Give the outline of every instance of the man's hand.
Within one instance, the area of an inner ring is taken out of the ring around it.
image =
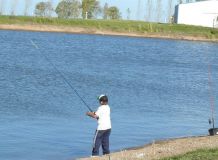
[[[98,116],[94,113],[96,112],[87,112],[86,115],[96,119],[98,119]]]

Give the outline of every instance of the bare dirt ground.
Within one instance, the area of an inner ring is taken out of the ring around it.
[[[218,42],[218,39],[209,39],[205,37],[201,37],[182,35],[183,34],[177,35],[168,34],[152,33],[144,33],[142,34],[130,32],[116,32],[105,30],[94,29],[78,27],[62,26],[47,25],[29,24],[0,24],[0,30],[15,30],[32,31],[51,32],[60,32],[69,33],[88,34],[108,35],[121,36],[137,37],[152,38],[156,38],[173,39],[184,40],[199,41],[203,41]]]
[[[90,158],[83,158],[79,160],[155,160],[166,157],[169,157],[182,154],[199,149],[214,148],[218,148],[218,136],[205,136],[203,137],[195,137],[181,138],[162,141],[153,142],[153,143],[146,145],[142,147],[135,148],[119,151],[121,152],[112,153],[109,155],[100,157]]]

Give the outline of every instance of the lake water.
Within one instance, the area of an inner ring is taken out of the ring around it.
[[[66,78],[94,110],[99,106],[96,98],[99,94],[106,93],[109,97],[112,114],[111,152],[125,148],[142,145],[157,140],[177,137],[206,135],[209,127],[208,120],[211,112],[210,107],[210,92],[208,82],[208,65],[211,65],[212,85],[212,95],[217,106],[218,87],[217,83],[218,79],[218,44],[214,43],[183,41],[175,40],[153,39],[134,38],[110,36],[86,35],[55,33],[25,32],[10,31],[0,31],[0,159],[7,160],[67,160],[91,155],[92,140],[96,126],[95,121],[85,116],[87,109],[58,73],[46,59],[46,56],[63,73]],[[38,51],[31,43],[31,39],[40,47]]]

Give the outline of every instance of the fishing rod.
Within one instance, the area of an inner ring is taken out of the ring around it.
[[[32,45],[38,50],[40,54],[44,56],[47,61],[51,64],[56,71],[68,85],[74,92],[79,98],[83,103],[89,110],[90,112],[94,112],[93,111],[85,101],[80,95],[76,89],[72,86],[70,82],[68,82],[68,80],[66,78],[57,68],[47,56],[41,52],[40,48],[35,44],[37,43],[35,43],[31,40],[30,40]]]
[[[209,93],[210,100],[211,110],[211,119],[210,117],[209,122],[210,126],[212,124],[213,133],[215,130],[215,122],[214,118],[215,110],[215,101],[212,89],[213,88],[212,83],[212,79],[211,66],[209,62],[208,65],[208,79]]]
[[[215,99],[213,91],[212,75],[211,66],[211,64],[209,58],[210,57],[207,57],[208,63],[208,84],[209,96],[210,100],[211,114],[211,118],[209,118],[209,124],[212,125],[212,126],[213,127],[208,130],[209,131],[209,135],[213,136],[214,135],[218,135],[218,128],[215,128],[215,117],[214,119],[215,111]]]

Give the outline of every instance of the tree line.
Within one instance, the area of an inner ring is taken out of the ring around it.
[[[98,0],[81,0],[83,1],[77,0],[63,0],[58,3],[57,8],[53,8],[51,3],[50,1],[37,3],[35,7],[35,15],[38,16],[43,17],[47,17],[51,16],[54,12],[57,14],[58,18],[63,18],[68,19],[72,18],[74,19],[78,18],[89,19],[101,18],[106,19],[121,19],[121,14],[118,7],[114,6],[109,6],[107,2],[102,8]]]

